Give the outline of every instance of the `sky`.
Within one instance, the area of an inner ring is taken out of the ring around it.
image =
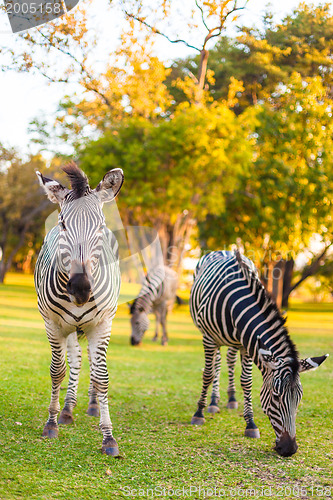
[[[7,146],[17,147],[24,155],[33,149],[28,131],[29,122],[37,116],[45,115],[52,122],[58,103],[65,94],[71,94],[74,89],[65,84],[48,84],[44,77],[27,73],[23,74],[10,71],[6,73],[0,73],[0,142]],[[91,15],[91,28],[103,33],[103,38],[107,54],[117,47],[122,25],[121,15],[115,11],[107,13],[105,8],[107,0],[94,0]],[[193,52],[180,44],[171,44],[160,36],[156,44],[156,51],[158,56],[165,61],[187,56]],[[264,0],[250,0],[239,22],[243,24],[254,25],[258,24],[268,2]],[[0,10],[0,46],[8,45],[14,49],[18,46],[14,35],[9,33],[4,13]],[[276,19],[281,18],[299,4],[299,0],[280,0],[271,2],[271,10],[276,13]],[[66,15],[74,15],[72,11]]]

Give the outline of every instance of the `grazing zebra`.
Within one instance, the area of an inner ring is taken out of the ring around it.
[[[244,416],[246,423],[245,435],[249,437],[258,437],[258,430],[254,420],[251,397],[252,379],[252,361],[256,364],[262,373],[263,381],[260,397],[263,410],[268,416],[276,435],[276,443],[275,450],[282,456],[290,456],[297,451],[296,436],[296,411],[302,396],[302,388],[299,375],[303,371],[316,368],[326,359],[327,355],[299,361],[297,351],[284,325],[285,321],[272,301],[260,281],[253,263],[236,252],[219,251],[208,254],[201,258],[196,268],[190,299],[190,309],[192,318],[195,324],[202,332],[205,358],[205,366],[203,374],[203,386],[197,410],[192,418],[191,424],[204,424],[203,410],[207,402],[207,389],[219,373],[220,358],[217,354],[220,346],[225,345],[234,348],[233,356],[236,348],[240,350],[242,366],[241,383],[244,394]],[[215,399],[212,406],[218,405]]]
[[[70,373],[68,388],[63,409],[58,423],[67,424],[73,422],[72,412],[76,404],[78,379],[81,363],[81,352],[76,333],[85,334],[88,340],[88,353],[90,365],[89,414],[97,414],[97,397],[100,405],[100,427],[103,435],[102,452],[116,457],[119,453],[117,443],[113,436],[108,404],[108,375],[106,361],[106,353],[110,337],[112,321],[116,312],[120,286],[120,275],[116,241],[111,231],[106,228],[102,207],[103,203],[113,200],[120,190],[124,177],[121,169],[110,170],[94,190],[90,188],[87,176],[72,162],[63,169],[70,179],[71,190],[37,172],[40,183],[50,200],[60,205],[59,223],[47,234],[35,267],[35,285],[38,296],[38,306],[45,323],[46,332],[51,346],[52,354],[50,372],[52,383],[51,402],[49,408],[49,416],[43,431],[43,436],[54,439],[58,434],[57,416],[60,410],[59,399],[60,386],[65,376],[66,368],[65,356],[67,351]]]
[[[160,266],[146,276],[146,279],[141,289],[140,294],[135,300],[131,306],[130,311],[131,315],[131,325],[132,331],[130,341],[132,345],[136,345],[140,344],[145,332],[149,327],[149,322],[148,315],[151,310],[156,314],[156,326],[155,335],[152,341],[156,341],[158,337],[158,328],[160,323],[162,327],[162,346],[168,343],[168,337],[166,327],[166,322],[168,307],[175,301],[178,282],[178,276],[176,272],[166,266]]]

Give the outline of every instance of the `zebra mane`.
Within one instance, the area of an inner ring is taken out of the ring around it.
[[[264,312],[264,314],[269,320],[270,325],[276,324],[279,329],[279,333],[285,344],[288,351],[288,355],[292,360],[290,365],[294,379],[299,370],[298,352],[294,343],[291,339],[288,331],[285,326],[286,320],[281,314],[274,300],[267,290],[252,270],[242,258],[239,250],[236,250],[235,255],[239,266],[248,282],[250,287],[254,292],[256,297],[260,297],[259,306]]]
[[[71,186],[73,193],[73,199],[79,198],[85,195],[89,186],[89,182],[87,177],[85,173],[78,167],[76,163],[73,161],[62,167],[62,170],[66,173],[69,178]]]

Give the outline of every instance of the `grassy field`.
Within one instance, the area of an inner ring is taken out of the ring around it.
[[[215,418],[208,415],[204,427],[189,426],[201,388],[203,353],[200,334],[193,325],[186,305],[177,307],[169,319],[170,343],[165,347],[151,343],[152,329],[146,334],[143,345],[136,349],[129,345],[129,317],[126,304],[121,305],[114,323],[108,354],[110,380],[109,399],[114,431],[121,453],[121,459],[112,459],[100,453],[101,439],[97,420],[86,415],[89,374],[86,352],[83,362],[74,426],[61,427],[58,440],[45,440],[41,436],[47,413],[50,391],[49,365],[50,351],[42,320],[38,312],[31,277],[9,275],[6,285],[0,287],[0,342],[1,412],[0,499],[26,499],[65,500],[129,498],[147,498],[147,492],[161,498],[274,498],[325,498],[333,495],[333,431],[332,392],[333,380],[333,305],[294,305],[289,312],[288,326],[302,356],[319,355],[329,352],[332,356],[316,371],[304,374],[302,378],[304,393],[297,420],[298,453],[290,458],[281,458],[272,449],[274,441],[273,429],[260,407],[259,396],[261,375],[255,367],[253,393],[255,420],[261,432],[261,440],[249,440],[243,436],[245,427],[241,403],[237,411],[224,408]],[[222,403],[226,400],[226,371],[224,362],[221,375]],[[240,383],[237,399],[241,402]],[[66,391],[60,391],[62,401]]]

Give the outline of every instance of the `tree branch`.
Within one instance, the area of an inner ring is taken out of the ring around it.
[[[134,15],[126,11],[125,12],[126,16],[127,16],[139,22],[150,29],[153,33],[160,35],[167,39],[170,43],[182,43],[186,45],[186,46],[195,50],[199,52],[202,52],[200,51],[202,50],[197,47],[190,44],[184,40],[182,39],[177,39],[173,40],[163,33],[156,28],[152,26],[144,20],[144,19]]]
[[[72,53],[62,48],[58,45],[51,41],[41,30],[37,29],[40,35],[46,40],[50,47],[52,47],[56,50],[60,51],[63,54],[71,58],[81,69],[84,78],[88,78],[90,81],[90,83],[86,82],[85,81],[86,89],[95,93],[100,96],[106,105],[112,110],[112,105],[108,98],[96,87],[92,86],[91,83],[94,79],[93,77],[87,69],[83,62],[78,60]],[[62,79],[56,80],[51,78],[47,75],[44,72],[40,71],[42,75],[49,79],[52,82],[64,83],[68,83],[68,79],[66,80]]]
[[[199,10],[200,10],[201,14],[202,21],[204,25],[207,30],[208,32],[209,30],[209,29],[206,23],[204,16],[204,12],[202,7],[198,4],[198,0],[195,0],[196,5]]]
[[[327,253],[328,249],[333,245],[333,241],[326,246],[325,247],[322,253],[308,266],[306,266],[302,273],[302,275],[300,279],[293,285],[291,287],[289,291],[288,295],[299,286],[303,282],[309,277],[315,274],[318,270],[320,265],[320,261],[324,258]]]

